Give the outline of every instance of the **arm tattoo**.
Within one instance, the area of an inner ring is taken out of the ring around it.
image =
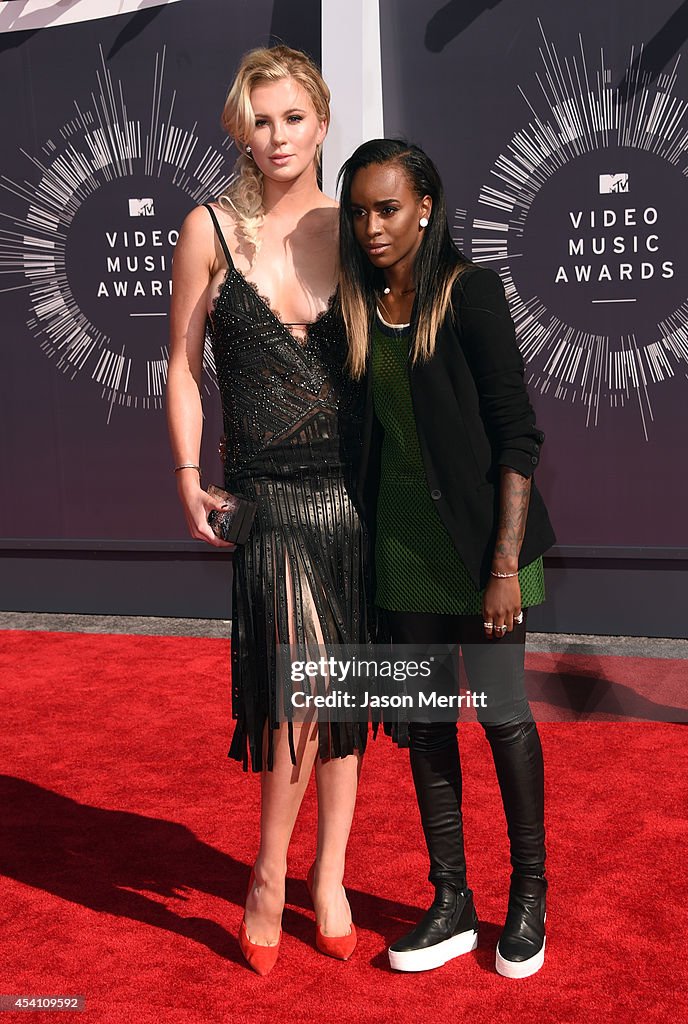
[[[504,560],[517,563],[524,534],[532,480],[507,467],[502,467],[500,485],[500,506],[498,530],[494,553],[494,563]]]

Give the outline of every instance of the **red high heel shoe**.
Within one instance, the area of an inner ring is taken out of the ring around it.
[[[316,922],[316,947],[324,954],[340,960],[348,960],[354,951],[357,943],[357,934],[353,921],[349,934],[342,936],[325,936]],[[315,865],[313,863],[307,874],[306,883],[312,900],[312,893]]]
[[[248,965],[260,976],[266,976],[274,966],[277,960],[282,936],[281,927],[276,945],[269,946],[253,943],[248,936],[244,916],[241,923],[238,938],[240,949]],[[253,886],[254,880],[254,872],[252,868],[250,875],[247,893],[247,899]]]

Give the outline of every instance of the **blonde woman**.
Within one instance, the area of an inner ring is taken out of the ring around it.
[[[193,210],[183,224],[174,260],[168,400],[168,419],[179,494],[191,536],[222,547],[208,524],[208,514],[221,505],[204,490],[198,468],[202,426],[200,382],[205,326],[210,324],[225,426],[225,488],[257,501],[257,515],[247,543],[234,551],[232,646],[233,716],[238,720],[228,755],[262,773],[261,834],[239,937],[243,955],[258,974],[266,974],[276,962],[280,940],[288,846],[295,821],[314,763],[319,806],[316,858],[308,878],[316,912],[316,944],[323,953],[347,960],[357,940],[342,882],[366,729],[354,723],[280,724],[276,672],[276,645],[287,643],[298,658],[319,645],[362,642],[364,622],[360,522],[350,494],[360,433],[360,389],[345,373],[346,340],[335,300],[338,278],[337,205],[319,189],[317,171],[329,120],[329,89],[306,54],[279,46],[251,51],[242,61],[224,107],[223,124],[240,151],[235,182],[219,202]]]

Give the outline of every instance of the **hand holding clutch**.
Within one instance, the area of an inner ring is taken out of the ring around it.
[[[214,485],[210,485],[207,489],[207,493],[224,503],[226,507],[220,510],[212,510],[208,515],[208,522],[215,535],[227,542],[235,544],[243,544],[248,538],[256,512],[257,504],[239,495],[232,494]]]

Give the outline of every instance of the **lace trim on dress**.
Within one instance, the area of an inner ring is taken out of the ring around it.
[[[264,295],[260,292],[256,283],[247,278],[238,270],[235,271],[255,293],[260,300],[273,315],[278,322],[284,327],[288,329],[290,334],[298,340],[300,338],[290,329],[294,327],[303,327],[307,333],[310,328],[322,320],[331,310],[337,293],[336,290],[330,296],[326,306],[312,321],[306,322],[286,322],[283,318],[279,310],[273,306],[269,298]]]
[[[294,340],[303,346],[307,342],[310,328],[322,321],[324,317],[331,313],[337,294],[337,289],[330,296],[326,306],[311,322],[295,323],[286,322],[282,317],[278,309],[273,306],[269,298],[261,293],[256,283],[247,278],[242,272],[235,267],[228,266],[225,270],[224,278],[216,294],[212,299],[209,316],[214,324],[216,307],[224,291],[232,272],[251,289],[260,301],[271,314],[279,325],[285,329]],[[304,335],[297,333],[291,329],[295,327],[304,327]],[[242,316],[235,311],[231,311],[236,315]]]

